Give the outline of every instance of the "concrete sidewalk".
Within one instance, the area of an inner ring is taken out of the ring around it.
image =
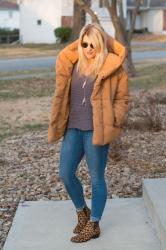
[[[62,201],[26,201],[23,206],[19,204],[13,223],[5,244],[4,250],[64,250],[83,249],[90,250],[94,249],[99,250],[160,250],[160,242],[157,237],[155,229],[144,205],[143,198],[121,198],[119,199],[107,199],[106,206],[103,215],[101,222],[100,220],[101,233],[100,237],[83,243],[74,243],[69,240],[74,235],[72,231],[77,222],[75,209],[71,201],[72,200]],[[91,206],[91,200],[86,200],[87,204]]]

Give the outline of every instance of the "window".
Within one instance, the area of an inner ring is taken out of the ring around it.
[[[42,23],[41,19],[39,20],[37,20],[37,25],[41,25]]]

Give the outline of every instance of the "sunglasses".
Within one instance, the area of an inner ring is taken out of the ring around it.
[[[83,41],[81,45],[83,48],[87,48],[89,44],[90,43],[84,42]],[[94,48],[94,47],[92,43],[91,42],[90,46],[93,50]]]

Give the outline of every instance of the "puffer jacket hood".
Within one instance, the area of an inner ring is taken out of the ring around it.
[[[97,81],[101,81],[100,80],[105,78],[112,74],[115,71],[122,65],[126,56],[126,50],[124,46],[111,37],[112,36],[107,35],[107,47],[108,53],[106,57],[103,65],[98,73]],[[57,55],[61,57],[64,62],[68,63],[75,64],[78,59],[78,39],[77,39],[61,51],[61,52]],[[60,73],[57,68],[56,72],[57,74]],[[65,71],[61,72],[64,73],[64,72]],[[70,75],[70,70],[69,73]]]

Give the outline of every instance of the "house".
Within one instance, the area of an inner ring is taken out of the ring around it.
[[[154,33],[160,33],[158,34],[166,33],[166,0],[143,0],[139,9],[139,11],[136,17],[136,23],[135,30],[143,31],[144,30]],[[129,28],[131,23],[132,15],[134,7],[134,0],[127,0],[127,26],[129,30]]]
[[[15,3],[14,3],[7,1],[0,1],[0,28],[10,29],[11,30],[15,29],[19,29],[19,6]]]
[[[53,43],[57,40],[54,35],[54,29],[58,27],[64,26],[68,26],[72,27],[73,17],[73,0],[65,0],[61,1],[57,0],[18,0],[20,7],[20,39],[21,43]],[[98,15],[102,25],[108,33],[114,36],[114,28],[111,21],[107,10],[103,5],[103,1],[99,0],[92,0],[92,8]],[[92,22],[90,16],[86,13],[86,23]],[[125,16],[126,14],[126,0],[124,0],[123,5]]]
[[[52,0],[19,0],[18,2],[20,6],[20,42],[23,43],[55,43],[54,29],[57,27],[61,26],[61,18],[62,2],[64,1]]]

